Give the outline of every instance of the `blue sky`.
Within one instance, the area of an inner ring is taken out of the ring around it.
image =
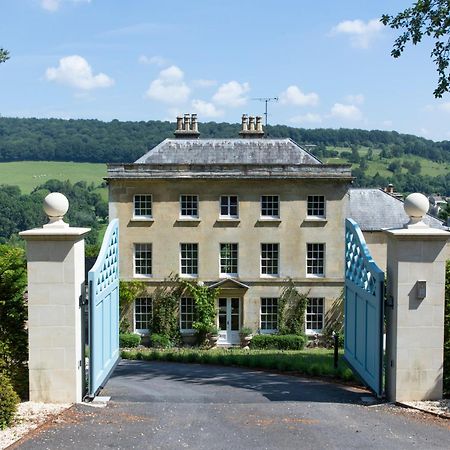
[[[269,122],[309,128],[342,127],[395,130],[419,135],[436,140],[450,139],[450,94],[438,100],[432,95],[437,79],[434,64],[430,58],[430,43],[408,49],[397,61],[389,55],[396,34],[380,25],[377,20],[384,12],[396,13],[412,1],[364,0],[263,0],[257,1],[179,0],[0,0],[0,46],[10,50],[11,59],[0,67],[0,114],[4,116],[31,117],[92,118],[104,120],[174,120],[178,113],[197,112],[200,120],[238,122],[242,113],[262,114],[264,104],[251,99],[258,97],[279,97],[279,102],[271,104]]]

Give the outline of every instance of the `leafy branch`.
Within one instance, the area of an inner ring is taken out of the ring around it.
[[[391,54],[395,58],[400,57],[404,50],[407,43],[411,41],[415,45],[421,42],[424,36],[430,37],[436,41],[431,52],[431,57],[436,64],[438,75],[438,81],[437,86],[433,93],[436,98],[441,98],[444,93],[450,91],[450,77],[449,68],[450,46],[450,0],[419,0],[410,7],[395,15],[383,14],[380,21],[385,25],[395,29],[400,29],[404,30],[395,40]]]

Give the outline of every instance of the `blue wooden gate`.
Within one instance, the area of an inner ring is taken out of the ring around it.
[[[345,322],[345,335],[344,358],[367,385],[375,392],[378,397],[382,397],[383,387],[383,330],[384,308],[384,273],[376,264],[372,258],[362,233],[357,223],[351,219],[346,219],[345,240],[345,301],[344,306]]]
[[[98,258],[88,274],[89,290],[89,345],[90,349],[89,362],[89,382],[88,393],[89,397],[94,397],[98,391],[103,386],[119,359],[119,238],[118,219],[114,219],[110,223],[106,231]]]

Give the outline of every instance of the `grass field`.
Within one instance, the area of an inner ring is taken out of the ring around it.
[[[16,162],[0,163],[0,184],[18,185],[23,193],[30,193],[34,188],[50,179],[55,179],[64,181],[68,180],[73,183],[79,181],[86,181],[88,184],[93,183],[97,186],[103,182],[103,177],[106,176],[106,164],[45,161],[22,161]],[[104,188],[98,190],[106,201],[107,199],[107,190]]]
[[[420,162],[422,168],[420,174],[434,177],[440,175],[446,175],[450,170],[450,164],[446,163],[439,163],[414,155],[404,155],[398,158],[384,159],[380,160],[379,158],[380,150],[375,149],[373,152],[373,161],[367,161],[368,165],[366,173],[369,176],[374,176],[377,172],[384,177],[392,177],[393,173],[387,169],[388,165],[394,160],[406,161],[413,162],[417,160]],[[324,158],[324,162],[338,164],[349,164],[346,159],[338,157],[332,158]],[[328,146],[327,149],[331,150],[335,150],[339,152],[350,152],[351,148],[339,147],[334,147]],[[360,147],[358,150],[361,157],[366,157],[368,149],[364,147]],[[360,164],[353,164],[351,168],[357,168]],[[402,173],[407,173],[406,169],[402,167]]]

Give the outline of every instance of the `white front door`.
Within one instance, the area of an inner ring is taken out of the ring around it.
[[[239,334],[240,326],[240,298],[219,298],[218,303],[218,324],[220,330],[218,344],[239,344],[240,340]]]

